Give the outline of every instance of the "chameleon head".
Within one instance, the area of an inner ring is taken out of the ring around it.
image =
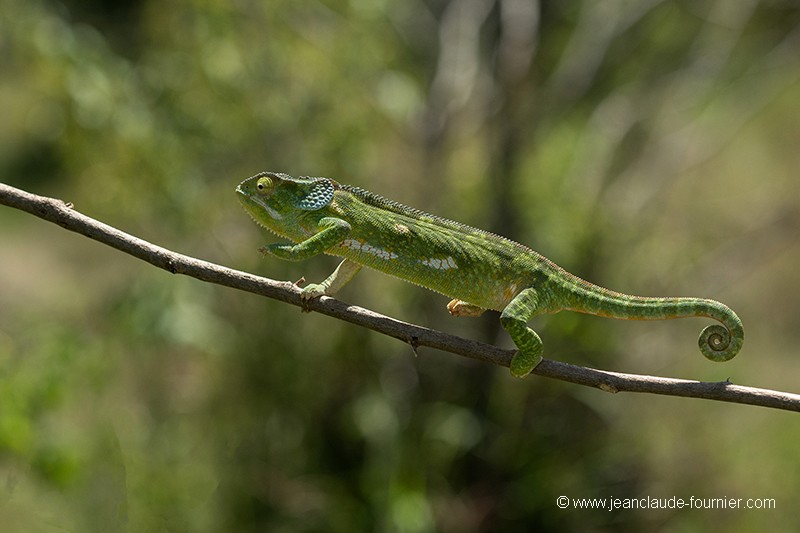
[[[297,219],[305,212],[320,210],[330,203],[337,185],[332,179],[317,177],[305,177],[295,178],[283,173],[263,172],[242,181],[236,189],[237,196],[245,209],[257,223],[281,235],[287,236],[288,230],[297,226]]]

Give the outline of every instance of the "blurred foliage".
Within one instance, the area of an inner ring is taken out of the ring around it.
[[[336,178],[435,213],[496,231],[526,243],[578,274],[615,289],[644,294],[686,293],[719,298],[741,313],[748,335],[743,353],[724,366],[707,362],[695,350],[701,321],[622,323],[567,313],[534,321],[551,358],[608,369],[739,383],[797,392],[800,199],[797,180],[800,103],[800,8],[791,0],[542,2],[523,0],[113,1],[0,0],[0,181],[72,202],[83,212],[163,246],[278,279],[321,279],[336,263],[329,257],[298,264],[264,261],[255,251],[265,238],[238,207],[232,190],[241,179],[265,169]],[[792,414],[695,400],[605,393],[534,377],[513,381],[506,370],[422,349],[419,357],[399,342],[268,300],[172,276],[10,209],[0,211],[0,521],[3,531],[438,531],[621,530],[790,529],[800,482],[799,424]],[[452,320],[444,310],[445,298],[367,271],[342,293],[342,298],[417,323],[508,346],[494,313],[479,320]],[[704,497],[776,498],[776,510],[559,510],[554,501],[559,497]]]

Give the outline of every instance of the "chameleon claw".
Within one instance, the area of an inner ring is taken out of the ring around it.
[[[312,300],[311,298],[305,298],[301,292],[301,312],[304,313],[309,313],[313,310],[310,308],[310,304]]]

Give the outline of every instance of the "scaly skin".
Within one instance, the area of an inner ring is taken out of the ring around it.
[[[334,294],[364,266],[401,278],[453,298],[446,308],[453,316],[477,316],[487,309],[501,311],[501,323],[519,349],[510,363],[512,375],[526,376],[542,359],[542,340],[526,323],[536,315],[567,310],[626,320],[656,320],[686,317],[709,317],[723,324],[707,326],[700,335],[699,344],[702,354],[713,361],[726,361],[735,356],[742,346],[744,333],[741,321],[730,308],[713,300],[697,298],[664,298],[632,296],[608,290],[578,278],[527,247],[497,235],[419,211],[355,187],[340,184],[328,178],[294,178],[282,173],[263,172],[242,182],[235,190],[245,209],[257,223],[296,244],[269,244],[260,251],[287,260],[302,260],[324,253],[345,258],[333,273],[323,283],[306,285],[301,294],[304,300]]]

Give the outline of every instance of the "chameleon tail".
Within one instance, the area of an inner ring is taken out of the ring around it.
[[[721,323],[711,325],[702,330],[698,340],[699,347],[703,355],[710,360],[718,362],[730,360],[739,352],[743,344],[744,332],[742,322],[733,310],[718,301],[699,298],[667,298],[634,296],[611,291],[575,277],[567,286],[569,295],[563,300],[570,303],[565,309],[611,318],[631,320],[659,320],[690,317],[709,317]]]
[[[722,314],[720,317],[713,317],[724,325],[713,324],[703,329],[698,340],[699,347],[704,356],[712,361],[721,362],[729,360],[735,356],[741,349],[744,338],[744,332],[741,320],[730,308],[716,301],[708,300],[719,307]]]

